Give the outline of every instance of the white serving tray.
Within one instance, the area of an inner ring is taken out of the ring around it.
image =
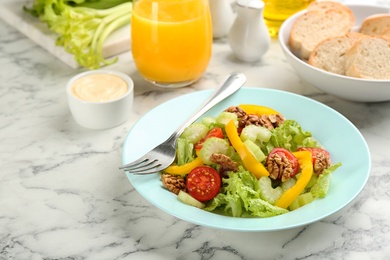
[[[39,21],[39,19],[23,11],[23,6],[31,6],[32,1],[22,0],[2,0],[0,3],[0,18],[2,19],[10,25],[18,30],[37,44],[71,67],[76,68],[81,66],[74,60],[74,56],[68,53],[61,47],[55,45],[56,35],[48,29],[46,24]],[[108,37],[103,48],[103,57],[108,58],[130,50],[130,24],[117,30]]]

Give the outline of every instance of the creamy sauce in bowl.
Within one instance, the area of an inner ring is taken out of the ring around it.
[[[92,74],[84,76],[74,81],[71,86],[71,91],[72,95],[79,99],[86,101],[93,102],[104,102],[114,100],[119,98],[126,94],[128,90],[128,86],[127,82],[123,79],[115,75],[101,73],[103,74]]]

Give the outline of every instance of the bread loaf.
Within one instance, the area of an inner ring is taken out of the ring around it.
[[[346,54],[346,75],[348,76],[369,79],[390,79],[390,36],[367,36],[358,41]]]
[[[379,35],[384,34],[386,29],[390,28],[390,14],[375,14],[377,15],[372,15],[366,18],[363,22],[359,30],[359,32],[367,35]]]
[[[309,58],[308,63],[311,65],[324,70],[330,72],[342,75],[345,75],[346,70],[345,67],[346,57],[345,55],[354,44],[360,40],[365,35],[358,33],[354,32],[350,32],[342,36],[331,37],[324,40],[317,45],[314,49]]]
[[[342,36],[349,32],[353,28],[354,22],[353,16],[346,15],[345,10],[339,8],[335,9],[330,9],[326,10],[321,9],[308,11],[299,17],[295,22],[292,27],[289,40],[290,49],[294,54],[302,59],[307,60],[317,44],[330,37]]]

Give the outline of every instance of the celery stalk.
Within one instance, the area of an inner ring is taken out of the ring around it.
[[[113,1],[103,0],[75,0],[71,1],[63,0],[34,0],[33,4],[31,8],[24,7],[24,10],[33,15],[38,16],[41,21],[47,24],[50,29],[58,35],[56,44],[63,47],[69,53],[73,54],[77,62],[82,66],[89,69],[97,69],[101,66],[111,64],[116,62],[117,58],[109,60],[104,59],[102,55],[103,47],[105,41],[114,31],[130,23],[130,18],[132,10],[132,1],[118,0]],[[96,9],[93,7],[101,8],[103,4],[112,7],[104,9]]]
[[[127,2],[131,2],[131,0],[74,0],[70,1],[66,1],[70,6],[74,6],[91,8],[98,9],[105,9],[120,5],[121,4]]]

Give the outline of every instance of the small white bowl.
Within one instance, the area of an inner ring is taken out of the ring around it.
[[[297,57],[291,52],[288,44],[290,32],[293,24],[298,17],[307,11],[304,10],[288,18],[282,25],[279,32],[279,41],[286,58],[289,63],[301,78],[312,85],[329,94],[348,100],[362,102],[371,102],[390,101],[390,80],[375,80],[356,78],[340,75],[322,70],[312,66],[306,62]],[[359,28],[365,18],[371,15],[381,13],[390,13],[389,9],[384,7],[369,5],[346,5],[352,10],[355,16],[355,31]]]
[[[81,73],[71,78],[67,84],[66,89],[69,107],[72,114],[76,122],[83,127],[91,129],[108,129],[119,125],[127,121],[130,115],[133,103],[134,84],[131,78],[124,73],[106,70],[94,70]],[[84,100],[74,94],[72,87],[76,80],[93,75],[99,75],[99,74],[103,75],[114,76],[117,80],[117,76],[127,84],[127,90],[121,95],[113,99],[105,101],[90,101]]]

